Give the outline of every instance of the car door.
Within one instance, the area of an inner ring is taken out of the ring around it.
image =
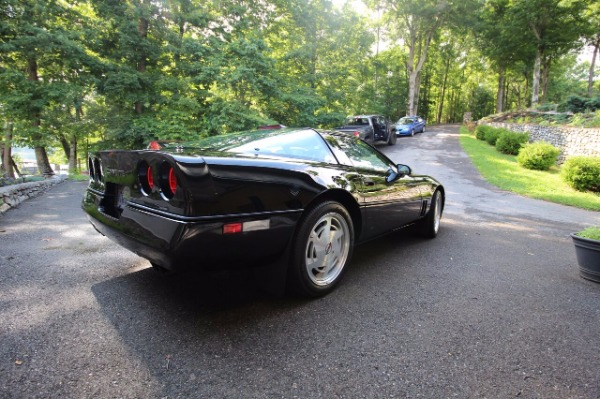
[[[385,156],[367,144],[359,140],[345,142],[345,151],[350,161],[358,173],[361,184],[358,189],[359,202],[363,208],[363,229],[362,240],[396,229],[416,220],[420,215],[422,204],[422,198],[419,180],[407,175],[399,175],[397,166]]]

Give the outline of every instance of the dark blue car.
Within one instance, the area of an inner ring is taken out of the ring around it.
[[[419,116],[407,116],[399,119],[396,123],[392,128],[393,132],[398,136],[414,136],[415,133],[421,132],[421,133],[425,131],[426,123],[425,119]]]

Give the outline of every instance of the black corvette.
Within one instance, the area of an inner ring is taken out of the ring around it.
[[[444,187],[432,177],[413,175],[408,166],[395,164],[376,149],[358,139],[336,132],[289,128],[277,130],[264,130],[211,137],[191,143],[155,143],[154,149],[135,151],[116,150],[100,152],[89,158],[90,183],[81,205],[97,230],[126,248],[149,260],[157,269],[174,271],[188,267],[218,269],[236,267],[252,267],[264,270],[265,275],[303,295],[320,296],[332,290],[339,281],[351,257],[354,245],[413,224],[424,236],[432,238],[437,235],[445,199]]]

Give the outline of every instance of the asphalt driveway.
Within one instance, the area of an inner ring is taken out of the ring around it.
[[[411,165],[415,171],[434,175],[446,185],[448,198],[440,234],[436,240],[422,240],[404,232],[358,247],[342,284],[329,296],[313,301],[268,297],[249,283],[249,276],[241,273],[163,277],[150,270],[148,262],[116,246],[93,230],[78,206],[86,183],[66,182],[0,217],[0,398],[8,398],[572,398],[600,398],[600,285],[580,278],[569,233],[591,224],[600,225],[600,214],[524,198],[495,189],[481,179],[458,144],[458,126],[429,127],[426,133],[400,139],[394,147],[381,147],[393,160]]]

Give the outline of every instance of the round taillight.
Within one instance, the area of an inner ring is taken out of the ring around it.
[[[142,190],[142,194],[148,195],[151,193],[154,187],[154,179],[152,169],[150,165],[144,161],[139,164],[138,170],[138,180]]]
[[[160,174],[159,172],[160,180],[160,188],[163,195],[167,200],[173,198],[176,192],[178,183],[175,171],[173,167],[167,162],[163,162],[160,167]]]
[[[168,179],[170,191],[174,194],[176,192],[177,186],[177,179],[175,175],[174,169],[171,167],[169,171],[169,174]]]
[[[154,180],[151,167],[149,166],[148,165],[146,175],[148,187],[150,188],[150,192],[154,187]]]

